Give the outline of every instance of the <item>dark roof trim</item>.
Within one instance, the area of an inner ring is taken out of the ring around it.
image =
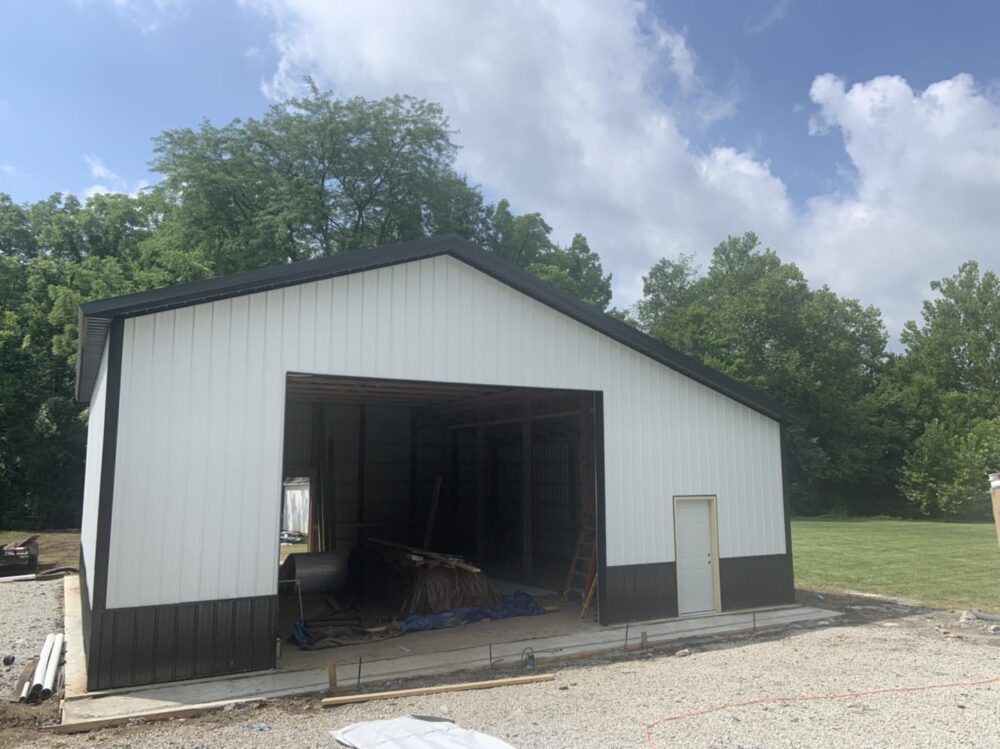
[[[793,417],[781,406],[746,386],[678,352],[655,339],[540,280],[530,273],[460,237],[443,236],[336,255],[298,263],[276,266],[109,299],[82,304],[80,308],[80,331],[77,376],[77,399],[86,402],[93,386],[110,322],[115,319],[142,315],[395,265],[441,255],[450,255],[505,284],[635,350],[771,418],[781,421],[794,421]]]

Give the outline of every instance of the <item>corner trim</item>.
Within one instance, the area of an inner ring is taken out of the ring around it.
[[[785,552],[789,559],[789,564],[792,565],[792,542],[791,519],[792,514],[791,503],[791,495],[789,489],[789,474],[788,467],[789,449],[787,433],[787,427],[783,424],[779,424],[779,443],[781,466],[782,489],[786,547]]]
[[[124,320],[118,319],[112,323],[109,338],[109,344],[103,442],[99,491],[99,500],[95,551],[92,612],[100,611],[106,608],[109,567],[111,526],[113,511],[114,487],[119,414],[124,330]]]

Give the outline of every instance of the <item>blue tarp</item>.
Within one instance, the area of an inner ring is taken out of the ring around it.
[[[521,616],[545,614],[544,608],[538,604],[532,596],[519,590],[503,596],[496,606],[488,607],[463,607],[428,615],[415,615],[408,617],[399,623],[399,633],[405,633],[453,627],[489,619],[494,620]],[[340,633],[325,631],[322,625],[310,627],[308,623],[300,619],[295,622],[291,639],[302,649],[313,650],[334,647],[358,641],[348,637],[344,640],[343,627],[337,628]]]
[[[416,615],[408,617],[400,623],[401,632],[405,633],[458,626],[488,619],[504,619],[517,616],[545,614],[544,608],[538,604],[532,596],[518,590],[502,597],[499,603],[492,607],[471,607],[459,608],[428,615]]]

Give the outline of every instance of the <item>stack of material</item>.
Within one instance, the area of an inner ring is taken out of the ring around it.
[[[35,665],[27,667],[15,689],[14,694],[19,702],[37,703],[49,698],[54,692],[58,692],[57,680],[60,676],[60,670],[64,641],[64,634],[48,634]]]
[[[0,575],[17,575],[23,573],[33,573],[37,569],[38,559],[38,535],[33,535],[18,543],[0,545]]]
[[[380,590],[384,592],[382,605],[397,612],[400,618],[436,613],[458,608],[495,606],[500,600],[500,596],[482,570],[465,562],[460,556],[440,554],[379,539],[370,539],[365,548],[364,567],[365,575],[374,585],[365,584],[366,590]],[[386,581],[397,581],[397,586],[386,585]]]

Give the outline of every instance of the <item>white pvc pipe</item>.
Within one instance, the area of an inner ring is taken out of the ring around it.
[[[26,702],[31,686],[31,679],[26,679],[22,688],[21,693],[19,697],[19,702]]]
[[[0,578],[0,583],[8,583],[22,581],[30,581],[35,580],[38,576],[35,573],[11,576],[9,576]]]
[[[43,646],[31,680],[31,688],[29,694],[32,697],[37,697],[41,691],[44,678],[52,648],[54,644],[55,638],[55,634],[48,634]]]
[[[41,692],[41,699],[46,699],[51,696],[56,677],[61,659],[64,639],[64,634],[60,633],[55,635],[54,643],[50,653],[50,657],[48,662],[43,681]]]

